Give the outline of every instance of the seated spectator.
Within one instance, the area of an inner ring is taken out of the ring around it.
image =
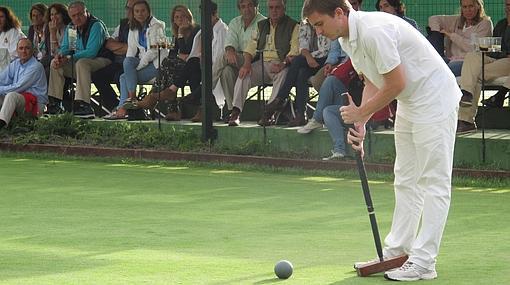
[[[455,76],[460,76],[464,57],[466,53],[474,51],[478,38],[483,37],[491,36],[493,27],[491,19],[485,13],[482,0],[461,0],[461,15],[438,15],[429,17],[428,38],[437,51],[445,60]]]
[[[299,29],[299,46],[301,54],[293,58],[289,66],[286,78],[273,101],[266,106],[266,113],[258,123],[262,125],[268,125],[271,115],[275,112],[282,111],[292,88],[295,87],[296,91],[296,96],[295,100],[296,110],[295,117],[288,122],[288,127],[304,126],[306,123],[305,113],[306,109],[306,104],[309,98],[309,92],[308,79],[313,75],[319,71],[326,61],[330,46],[331,40],[322,35],[317,35],[314,28],[305,21],[301,21]]]
[[[47,78],[49,78],[50,66],[51,61],[58,53],[60,47],[62,43],[65,30],[66,26],[71,22],[68,12],[67,6],[59,3],[54,3],[49,6],[46,13],[45,18],[45,22],[47,23],[47,27],[45,35],[45,54],[41,61],[41,62],[45,68]]]
[[[63,97],[63,88],[65,81],[65,77],[74,77],[77,82],[76,86],[77,88],[74,100],[73,109],[73,114],[78,117],[83,118],[95,118],[94,111],[90,105],[91,87],[91,73],[104,67],[111,64],[112,55],[104,46],[105,41],[108,36],[108,32],[104,23],[89,13],[83,2],[79,1],[74,1],[69,6],[69,15],[72,21],[65,31],[62,44],[56,57],[52,60],[50,68],[50,75],[48,93],[50,101],[47,112],[50,114],[62,113],[61,101]],[[70,37],[70,30],[72,34],[76,33],[76,38]]]
[[[244,64],[244,59],[243,52],[257,30],[257,23],[262,20],[266,19],[259,11],[258,6],[259,0],[237,0],[237,7],[241,15],[231,20],[228,27],[227,35],[225,41],[224,54],[222,60],[220,60],[213,70],[213,85],[220,81],[223,90],[228,111],[232,111],[233,105],[233,97],[234,87],[239,74],[239,70]]]
[[[330,75],[324,80],[319,91],[319,99],[315,108],[315,112],[313,112],[313,117],[309,120],[307,124],[297,130],[298,133],[303,134],[307,134],[316,129],[322,128],[322,126],[324,123],[323,113],[324,109],[328,106],[335,105],[341,105],[342,101],[341,94],[348,91],[346,87],[339,78],[333,75]],[[346,55],[342,52],[344,55],[344,61],[347,62]],[[342,65],[339,65],[339,68],[342,68]]]
[[[458,134],[466,133],[476,131],[475,117],[477,112],[479,99],[481,91],[481,76],[482,62],[480,54],[476,52],[471,52],[466,55],[462,69],[460,81],[460,85],[463,95],[461,100],[457,130]],[[510,0],[506,0],[505,8],[506,18],[499,21],[496,25],[493,32],[494,36],[498,37],[502,37],[501,53],[488,53],[485,57],[485,80],[489,81],[499,77],[508,76],[510,72]],[[494,102],[498,106],[502,106],[504,98],[510,88],[510,78],[492,98],[487,99],[490,102]]]
[[[47,95],[47,84],[43,66],[34,56],[34,49],[31,41],[26,38],[21,38],[17,44],[17,58],[11,62],[7,68],[0,72],[0,129],[8,125],[14,113],[19,115],[26,114],[36,117],[41,115],[48,100]]]
[[[45,17],[48,8],[45,4],[37,3],[32,5],[29,13],[29,17],[31,22],[28,32],[28,38],[33,42],[35,49],[34,54],[40,62],[46,55],[46,48],[47,42],[49,45],[49,39],[46,39],[47,24],[45,21]]]
[[[165,23],[152,16],[151,10],[148,2],[144,0],[138,0],[133,5],[133,16],[130,21],[129,25],[128,44],[128,50],[123,65],[124,72],[120,77],[120,97],[118,109],[110,118],[113,119],[121,119],[126,118],[127,110],[122,107],[126,101],[131,101],[135,100],[137,84],[147,82],[151,80],[157,76],[160,63],[158,60],[158,49],[156,48],[161,41],[166,39],[165,34]],[[160,56],[161,60],[167,56],[167,49],[163,49]]]
[[[106,40],[105,47],[114,54],[113,63],[93,73],[92,74],[92,81],[96,87],[100,96],[100,102],[108,111],[118,107],[119,103],[116,93],[111,84],[115,83],[120,91],[120,77],[123,72],[124,74],[123,64],[128,48],[129,21],[132,17],[132,10],[133,4],[138,0],[127,0],[125,6],[125,18],[121,19],[119,24],[115,29],[111,37]],[[116,118],[117,113],[113,112],[106,118]]]
[[[166,114],[165,119],[171,121],[181,120],[181,113],[178,107],[176,98],[178,89],[183,88],[186,84],[190,85],[191,93],[200,88],[201,77],[200,60],[197,56],[190,55],[196,35],[200,30],[200,26],[195,23],[191,12],[185,5],[176,5],[172,10],[171,14],[172,24],[172,30],[175,45],[167,57],[163,60],[161,65],[158,84],[155,84],[149,94],[140,101],[136,102],[131,106],[128,103],[126,107],[133,108],[153,109],[160,100],[171,101],[168,114]]]
[[[273,84],[272,94],[269,101],[273,101],[285,78],[288,70],[286,67],[298,53],[298,42],[299,26],[297,22],[285,14],[285,0],[267,0],[269,14],[269,18],[258,22],[258,36],[250,41],[244,51],[244,63],[239,72],[239,75],[234,88],[233,110],[229,119],[229,126],[238,126],[240,122],[239,118],[250,88],[260,85],[264,83]],[[264,62],[255,56],[257,51],[264,50],[263,55]],[[263,67],[264,75],[262,72]]]
[[[342,54],[342,51],[338,40],[330,41],[330,45],[327,57],[324,66],[310,78],[310,82],[316,91],[319,92],[322,85],[327,76],[329,76],[331,72],[337,64],[339,64],[342,58],[346,56]]]
[[[339,109],[342,105],[341,102],[336,102],[332,105],[326,106],[323,110],[323,116],[324,124],[327,126],[328,132],[333,142],[333,148],[331,151],[332,154],[321,159],[325,161],[332,160],[337,160],[342,159],[346,156],[345,139],[345,133],[344,124],[342,118],[338,115]]]
[[[7,49],[10,58],[9,61],[12,61],[17,55],[17,44],[20,38],[25,37],[21,29],[21,23],[20,21],[9,7],[0,6],[0,49]]]
[[[377,0],[375,6],[376,10],[378,11],[385,12],[390,14],[395,15],[401,18],[418,30],[420,30],[415,20],[412,19],[404,15],[406,11],[404,3],[403,4],[401,0]]]
[[[348,92],[358,106],[361,100],[364,85],[359,76],[354,69],[350,60],[344,55],[344,62],[337,66],[327,78],[322,85],[320,90],[319,97],[313,117],[305,126],[298,129],[298,133],[307,134],[311,132],[315,129],[321,128],[324,123],[333,142],[333,148],[330,155],[322,159],[327,160],[341,159],[346,156],[345,141],[345,137],[343,121],[340,115],[339,109],[343,104],[345,100],[343,93]]]
[[[218,69],[217,66],[222,59],[225,42],[228,26],[220,19],[218,12],[218,7],[216,3],[211,1],[211,24],[213,33],[211,46],[212,54],[212,70]],[[202,109],[201,105],[202,92],[201,88],[196,89],[190,94],[183,98],[182,103],[187,103],[198,107],[196,114],[191,119],[192,122],[202,122]],[[192,50],[190,53],[190,57],[195,56],[201,59],[202,53],[201,31],[199,31],[195,37]],[[223,90],[220,82],[216,80],[216,85],[213,85],[213,95],[225,98],[224,97]]]

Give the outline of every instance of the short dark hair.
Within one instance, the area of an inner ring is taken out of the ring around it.
[[[247,1],[251,1],[254,7],[258,7],[259,5],[259,1],[257,0],[249,0]],[[238,0],[237,2],[237,6],[239,10],[240,4],[241,2],[245,0]]]
[[[305,0],[302,11],[303,17],[307,17],[316,12],[322,14],[326,14],[330,16],[334,16],[336,8],[340,8],[347,14],[352,7],[347,0]]]
[[[218,6],[217,3],[216,3],[212,1],[210,1],[211,5],[211,15],[215,15],[216,14],[218,10]],[[199,9],[202,9],[202,7],[200,4]]]
[[[76,6],[82,7],[82,8],[86,9],[86,6],[84,2],[82,1],[73,1],[69,3],[68,7],[70,8]]]
[[[33,44],[32,40],[28,39],[30,38],[24,37],[20,37],[22,38],[19,38],[17,43],[16,46],[17,47],[18,47],[20,42],[25,40],[29,42],[30,44],[31,49],[34,50],[35,48],[34,44]]]
[[[390,6],[392,6],[395,10],[398,16],[404,16],[405,14],[405,4],[400,0],[386,0]],[[376,10],[379,11],[380,11],[379,6],[381,0],[377,0],[375,6]]]

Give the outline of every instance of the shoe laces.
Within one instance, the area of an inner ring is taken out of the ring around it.
[[[410,262],[405,262],[407,263],[404,263],[400,269],[403,271],[412,271],[416,270],[416,267],[414,263]]]

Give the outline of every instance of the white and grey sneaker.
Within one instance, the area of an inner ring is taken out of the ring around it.
[[[307,124],[297,130],[298,133],[303,134],[307,134],[311,132],[315,129],[318,129],[323,127],[323,124],[317,121],[313,118],[309,120]]]
[[[332,150],[330,156],[322,158],[323,161],[336,160],[337,160],[341,159],[345,157],[345,154],[341,153],[342,152],[337,152]]]
[[[430,270],[420,266],[412,262],[408,261],[398,269],[385,272],[384,277],[389,280],[396,281],[412,281],[425,280],[429,280],[437,278],[437,272],[434,270]]]

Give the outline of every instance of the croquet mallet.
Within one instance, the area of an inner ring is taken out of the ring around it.
[[[368,212],[375,244],[376,249],[379,260],[366,263],[355,267],[358,276],[365,277],[377,273],[382,272],[402,266],[404,262],[408,259],[408,255],[403,255],[385,259],[383,256],[382,246],[376,219],[375,212],[372,201],[365,167],[362,155],[360,151],[354,151],[356,162],[364,196],[364,197]],[[348,93],[342,93],[344,105],[345,106],[350,104]],[[347,134],[350,128],[354,129],[354,124],[343,124]]]

